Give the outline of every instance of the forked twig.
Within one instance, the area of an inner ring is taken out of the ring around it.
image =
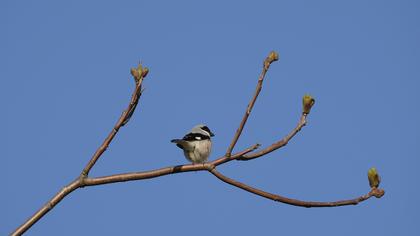
[[[125,125],[131,118],[134,113],[135,109],[137,106],[140,97],[142,93],[142,83],[144,79],[148,73],[148,68],[143,68],[140,63],[136,69],[132,69],[131,72],[134,78],[136,85],[129,104],[120,117],[114,127],[109,134],[102,144],[97,150],[92,157],[83,170],[81,174],[81,178],[88,176],[90,171],[97,161],[106,150],[121,127]]]
[[[282,139],[263,149],[257,152],[252,153],[245,155],[240,158],[238,158],[238,160],[245,161],[251,160],[260,157],[276,150],[286,145],[306,124],[306,120],[307,114],[303,112],[298,123],[295,129],[292,130],[287,136]]]
[[[379,198],[384,195],[384,190],[378,188],[380,182],[380,178],[375,168],[370,168],[368,176],[371,190],[366,194],[354,199],[329,202],[314,202],[297,200],[270,193],[250,186],[232,179],[222,174],[216,170],[216,167],[225,163],[235,160],[243,161],[258,158],[276,150],[286,145],[306,124],[306,119],[315,101],[313,98],[307,95],[303,97],[303,112],[296,127],[287,135],[282,139],[263,149],[257,152],[253,152],[261,145],[256,144],[232,155],[232,152],[241,134],[258,96],[261,90],[263,81],[271,63],[278,60],[278,54],[275,52],[271,52],[264,62],[263,69],[259,77],[257,87],[253,97],[250,102],[239,126],[229,146],[225,155],[213,161],[202,164],[191,164],[174,166],[148,171],[127,173],[93,178],[88,176],[90,171],[97,161],[106,150],[121,127],[125,125],[131,118],[137,106],[140,97],[142,93],[142,83],[148,72],[148,68],[143,68],[140,63],[136,69],[130,70],[134,78],[136,85],[129,104],[110,133],[98,149],[84,168],[80,176],[63,188],[49,201],[31,217],[14,231],[11,235],[20,235],[24,233],[69,194],[79,188],[90,186],[154,178],[167,175],[185,172],[198,171],[208,171],[223,182],[268,199],[296,206],[307,207],[332,207],[348,205],[354,205],[366,200],[373,196]]]
[[[248,105],[240,124],[229,146],[225,155],[228,158],[231,154],[241,134],[249,116],[251,112],[259,94],[262,88],[262,85],[266,74],[271,64],[279,58],[278,53],[272,51],[266,59],[264,60],[263,67],[262,71],[258,79],[258,81],[256,89],[253,97]]]
[[[60,191],[49,201],[25,222],[16,229],[11,235],[20,235],[27,231],[30,227],[38,221],[56,205],[66,196],[70,193],[79,188],[84,186],[84,182],[87,178],[90,171],[97,161],[106,150],[121,127],[125,125],[129,121],[132,116],[137,105],[142,92],[142,83],[144,79],[148,73],[148,68],[143,68],[140,63],[136,69],[131,69],[131,73],[134,79],[136,85],[132,95],[128,107],[124,111],[118,120],[116,124],[102,144],[96,151],[90,160],[84,168],[78,178],[66,186]]]

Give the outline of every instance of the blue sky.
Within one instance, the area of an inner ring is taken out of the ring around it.
[[[146,90],[130,123],[122,129],[113,143],[91,172],[92,177],[145,170],[187,163],[180,150],[168,141],[180,137],[195,124],[205,122],[216,133],[211,160],[223,155],[242,117],[245,108],[254,90],[263,59],[272,49],[279,52],[281,59],[270,68],[261,95],[235,150],[239,150],[257,142],[266,146],[287,134],[298,122],[302,95],[309,92],[317,99],[307,125],[285,148],[259,159],[248,162],[232,162],[218,168],[226,175],[264,190],[302,200],[325,201],[352,198],[369,192],[366,170],[375,165],[381,175],[386,195],[381,199],[371,199],[357,206],[319,209],[304,209],[270,201],[223,183],[206,172],[186,173],[149,180],[85,188],[72,193],[28,231],[28,235],[165,235],[169,233],[188,235],[253,235],[257,234],[316,235],[418,235],[420,231],[418,213],[420,209],[415,200],[420,193],[417,187],[420,148],[419,101],[420,51],[419,2],[413,1],[216,1],[0,1],[0,72],[3,134],[0,138],[0,177],[3,188],[0,197],[0,235],[9,233],[37,210],[61,188],[75,178],[108,133],[127,104],[134,84],[128,70],[140,61],[151,69],[145,84]]]

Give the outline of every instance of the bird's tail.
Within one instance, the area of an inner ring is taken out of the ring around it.
[[[185,144],[185,140],[179,139],[172,139],[171,141],[172,143],[176,143],[176,146],[182,149],[184,149],[183,146]]]

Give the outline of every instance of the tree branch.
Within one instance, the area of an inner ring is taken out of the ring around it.
[[[25,222],[16,229],[11,235],[21,235],[25,232],[34,224],[53,208],[65,197],[70,193],[79,188],[85,185],[84,183],[90,171],[97,161],[106,150],[113,139],[121,127],[125,125],[129,121],[132,116],[137,105],[142,92],[142,88],[141,88],[143,80],[148,74],[148,68],[143,68],[140,63],[136,69],[131,69],[131,73],[135,81],[136,85],[127,108],[122,114],[118,120],[116,124],[102,144],[97,150],[92,157],[83,170],[78,178],[65,187],[60,191],[49,201],[40,209]]]
[[[76,180],[72,182],[63,188],[49,201],[40,209],[32,216],[25,222],[14,231],[11,235],[15,236],[20,235],[21,235],[25,232],[34,224],[53,208],[65,197],[70,193],[80,187],[80,179],[76,179]]]
[[[248,105],[244,115],[240,124],[229,146],[225,155],[228,158],[231,154],[241,134],[249,116],[251,112],[259,94],[262,88],[262,85],[266,74],[272,62],[277,61],[278,59],[278,55],[276,52],[272,51],[269,55],[264,61],[263,66],[263,68],[258,80],[257,86],[253,97]]]
[[[306,120],[307,114],[303,112],[298,123],[296,127],[286,136],[282,139],[277,142],[276,142],[262,150],[258,152],[251,153],[247,155],[245,155],[237,159],[237,160],[246,161],[254,159],[262,156],[272,152],[286,145],[306,124]]]
[[[328,207],[350,205],[354,205],[366,200],[373,196],[379,198],[384,195],[384,190],[378,188],[380,181],[380,177],[375,168],[371,168],[368,175],[371,191],[364,195],[354,199],[329,202],[309,202],[285,197],[260,190],[227,177],[216,170],[216,167],[225,163],[235,160],[250,160],[261,157],[286,145],[306,124],[306,118],[315,101],[311,96],[307,95],[303,96],[303,111],[297,126],[287,135],[282,139],[263,149],[257,152],[253,152],[261,145],[257,144],[232,155],[232,152],[239,138],[260,92],[265,75],[268,70],[271,63],[278,60],[278,54],[275,52],[271,52],[264,62],[263,69],[259,78],[255,93],[249,104],[240,124],[225,155],[213,161],[202,164],[192,164],[173,166],[148,171],[127,173],[113,175],[93,178],[88,177],[90,171],[101,156],[106,150],[121,127],[125,125],[131,118],[136,108],[142,93],[142,83],[148,72],[148,68],[143,68],[140,63],[136,69],[131,69],[136,85],[129,104],[120,117],[112,130],[84,168],[79,177],[63,188],[57,194],[32,216],[12,233],[12,235],[20,235],[24,233],[62,200],[66,196],[77,189],[83,187],[154,178],[167,175],[185,172],[198,171],[208,171],[220,180],[224,182],[252,193],[269,199],[287,204],[304,207]]]
[[[198,171],[204,171],[214,167],[236,159],[256,149],[260,145],[256,144],[246,149],[231,156],[231,159],[224,156],[217,159],[211,162],[202,164],[188,164],[184,165],[172,166],[154,170],[139,172],[134,172],[107,176],[92,178],[86,178],[84,181],[83,186],[88,186],[108,184],[120,182],[133,181],[137,180],[154,178],[167,175],[185,172]]]
[[[102,144],[97,150],[92,157],[83,170],[80,176],[88,176],[90,171],[97,161],[106,150],[121,127],[125,125],[129,121],[133,114],[138,103],[140,97],[142,93],[142,83],[148,72],[148,68],[143,68],[140,63],[136,69],[132,69],[131,72],[134,78],[136,85],[129,104],[120,117],[114,127],[109,134]]]
[[[212,174],[222,181],[226,183],[242,189],[249,192],[271,200],[291,205],[302,207],[335,207],[349,205],[356,205],[361,202],[366,200],[375,195],[378,199],[384,195],[384,190],[380,189],[372,188],[370,192],[365,195],[353,199],[347,200],[343,200],[331,202],[321,202],[303,201],[289,198],[274,194],[258,189],[237,181],[225,176],[219,172],[214,168],[209,170]]]
[[[249,192],[278,202],[303,207],[334,207],[348,205],[355,205],[370,198],[371,196],[382,197],[385,190],[374,188],[367,194],[354,199],[331,202],[314,202],[297,200],[266,192],[252,187],[227,177],[218,172],[215,167],[217,166],[233,160],[241,160],[246,154],[251,152],[258,148],[258,143],[248,148],[229,157],[221,157],[211,162],[202,164],[192,164],[173,166],[149,171],[128,173],[92,178],[78,178],[65,187],[60,191],[27,221],[16,230],[12,235],[20,235],[28,229],[53,208],[66,196],[77,189],[82,187],[109,184],[121,182],[132,181],[154,178],[167,175],[185,172],[198,171],[208,171],[224,182],[242,189]]]

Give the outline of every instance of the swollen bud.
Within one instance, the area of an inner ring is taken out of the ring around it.
[[[150,70],[146,67],[144,67],[142,71],[142,75],[141,75],[143,78],[146,77],[149,71]]]
[[[146,77],[147,73],[148,75],[149,69],[146,67],[142,67],[142,66],[139,62],[139,66],[138,64],[137,68],[131,68],[130,73],[131,71],[131,74],[134,78],[136,82],[136,83],[140,81],[140,79]]]
[[[303,113],[305,114],[309,114],[311,109],[315,102],[315,99],[311,96],[307,94],[303,96]]]
[[[381,179],[378,173],[377,172],[376,168],[373,167],[368,170],[368,176],[369,184],[371,188],[377,188],[379,186]]]
[[[273,51],[272,50],[267,58],[267,60],[270,64],[271,63],[278,60],[279,58],[279,54],[277,52]]]
[[[131,68],[130,73],[131,71],[131,75],[135,78],[138,78],[139,77],[139,73],[138,72],[135,68]]]

